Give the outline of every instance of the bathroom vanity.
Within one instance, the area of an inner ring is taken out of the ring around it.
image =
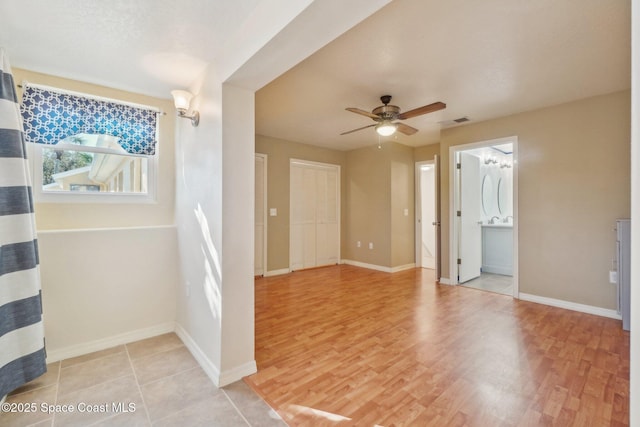
[[[482,272],[506,275],[513,275],[513,227],[511,223],[498,223],[494,224],[482,224]]]

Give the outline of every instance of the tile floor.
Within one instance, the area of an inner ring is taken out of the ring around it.
[[[28,413],[0,413],[0,426],[4,427],[115,426],[119,427],[156,426],[179,426],[184,427],[207,426],[287,426],[277,414],[242,381],[217,389],[177,336],[171,333],[51,364],[46,374],[15,391],[7,399],[7,403],[28,404],[36,411]],[[75,412],[64,412],[64,408],[73,408]]]
[[[488,273],[482,273],[480,277],[461,284],[463,286],[496,293],[512,296],[513,294],[513,277],[503,275]]]

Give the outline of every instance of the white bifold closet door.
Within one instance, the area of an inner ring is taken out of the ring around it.
[[[340,230],[339,226],[340,210],[339,177],[340,167],[336,165],[322,164],[292,160],[290,166],[290,270],[297,270],[319,266],[335,264],[339,262]]]

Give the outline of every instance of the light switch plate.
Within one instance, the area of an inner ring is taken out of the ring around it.
[[[273,217],[277,216],[277,208],[270,208],[269,211],[270,216],[275,216]]]

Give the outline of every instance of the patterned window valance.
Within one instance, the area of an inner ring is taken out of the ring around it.
[[[21,108],[24,124],[25,138],[27,142],[47,144],[55,144],[63,139],[80,133],[91,134],[104,134],[118,137],[120,145],[130,154],[155,155],[157,118],[158,112],[150,108],[138,107],[112,101],[103,100],[25,83]]]

